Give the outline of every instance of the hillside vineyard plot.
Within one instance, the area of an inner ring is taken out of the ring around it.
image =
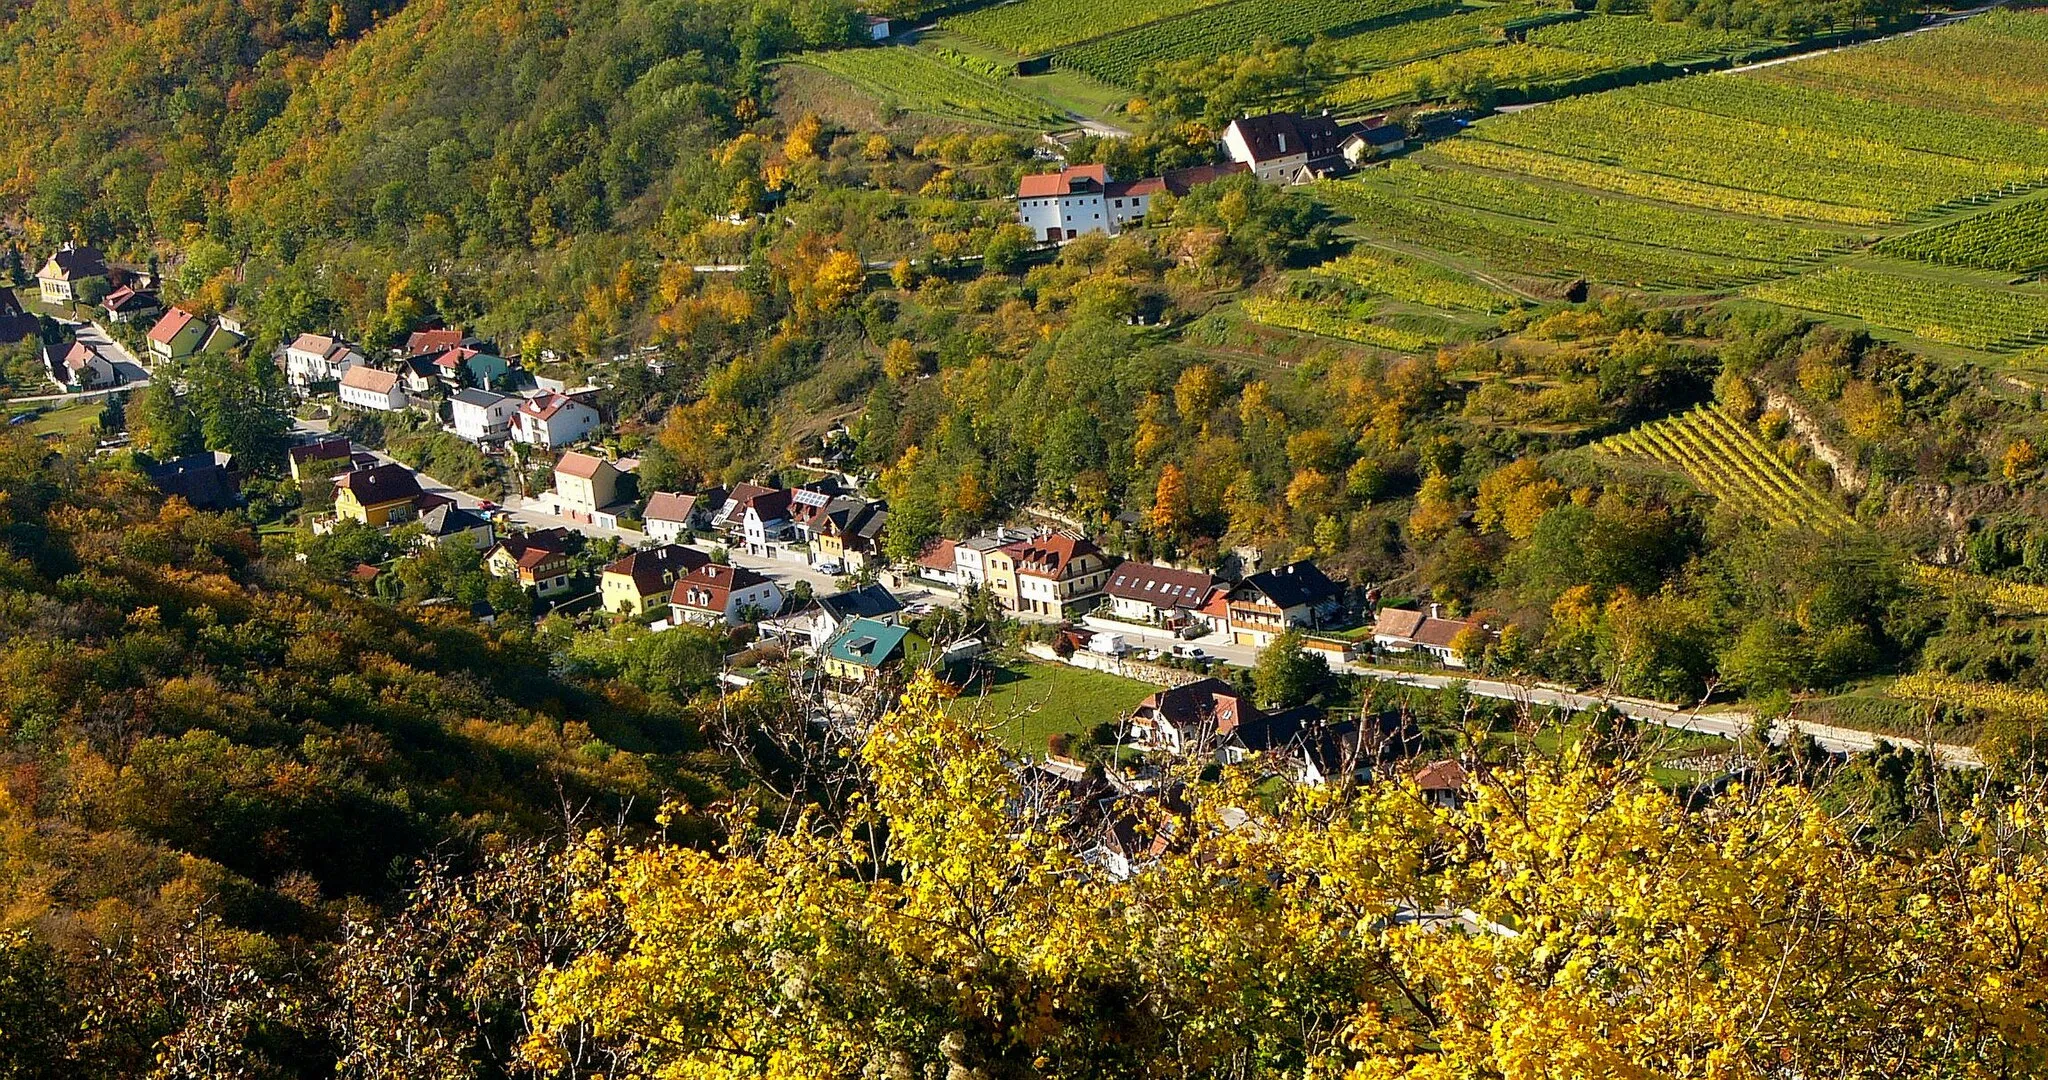
[[[1825,533],[1838,533],[1854,525],[1847,514],[1777,457],[1748,424],[1716,404],[1643,426],[1597,443],[1595,449],[1611,455],[1641,457],[1680,469],[1698,488],[1737,511],[1782,526],[1801,526]]]
[[[1279,42],[1304,43],[1336,31],[1438,6],[1439,0],[1233,0],[1227,3],[1143,26],[1053,54],[1055,64],[1077,70],[1118,85],[1133,86],[1141,69],[1152,64],[1241,53],[1254,40],[1263,36]]]
[[[2026,274],[2048,270],[2048,199],[2036,199],[1889,238],[1876,247],[1883,254],[1927,263]]]
[[[1506,272],[1541,277],[1582,276],[1619,284],[1658,289],[1716,289],[1778,276],[1787,269],[1784,263],[1743,256],[1693,252],[1606,236],[1606,222],[1578,233],[1541,217],[1524,217],[1422,196],[1407,188],[1404,177],[1395,174],[1359,180],[1325,182],[1316,186],[1317,197],[1358,221],[1373,234],[1488,263]],[[1585,193],[1551,189],[1564,207],[1591,196]]]
[[[1492,313],[1506,310],[1512,303],[1512,298],[1464,274],[1389,251],[1363,249],[1314,268],[1313,275],[1336,279],[1363,289],[1432,308]]]
[[[1094,0],[1019,0],[944,19],[945,28],[1024,56],[1086,41],[1220,3],[1226,0],[1136,0],[1130,3],[1105,4]]]
[[[1903,275],[1838,265],[1817,272],[1759,285],[1749,291],[1759,298],[1792,307],[1855,318],[1936,341],[1994,352],[2009,352],[2048,342],[2048,293],[2019,291],[1990,285]]]
[[[1256,297],[1243,301],[1245,314],[1259,324],[1344,340],[1399,352],[1424,352],[1446,344],[1449,339],[1372,321],[1378,310],[1370,302],[1347,305],[1334,304],[1327,300]]]
[[[906,110],[1012,127],[1035,127],[1058,123],[1061,115],[1046,102],[1012,90],[991,79],[907,47],[893,46],[805,54],[797,62],[835,74],[879,99]]]

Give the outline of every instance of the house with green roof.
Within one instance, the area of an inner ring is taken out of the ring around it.
[[[874,681],[887,667],[929,652],[929,644],[907,627],[893,625],[869,618],[855,618],[829,642],[822,656],[822,665],[827,675],[840,679],[864,684]]]

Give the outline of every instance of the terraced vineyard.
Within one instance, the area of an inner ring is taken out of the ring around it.
[[[1447,344],[1449,339],[1372,321],[1376,311],[1370,304],[1334,305],[1330,302],[1282,298],[1254,297],[1244,301],[1242,306],[1247,316],[1259,324],[1345,340],[1401,352],[1425,352]]]
[[[1879,253],[1939,265],[1957,266],[2024,274],[2048,271],[2048,199],[2032,199],[2025,202],[1889,238],[1876,246]]]
[[[1030,128],[1060,124],[1062,115],[1046,102],[1011,89],[994,80],[909,47],[889,46],[808,53],[793,61],[837,75],[871,95],[902,109],[995,125]]]
[[[1032,55],[1125,30],[1220,3],[1226,0],[1136,0],[1130,3],[1107,4],[1089,0],[1018,0],[944,19],[942,24],[948,29],[1020,55]]]
[[[1707,75],[1647,89],[1633,89],[1555,102],[1542,108],[1482,121],[1469,130],[1477,140],[1699,184],[1732,187],[1766,196],[1820,202],[1864,212],[1882,221],[1902,222],[1936,208],[1988,193],[2017,191],[2048,178],[2048,158],[2032,161],[2010,155],[2001,135],[2005,125],[1989,125],[1969,157],[1850,135],[1824,126],[1803,127],[1795,114],[1764,121],[1721,115],[1690,103],[1710,104],[1736,79]]]
[[[1648,424],[1596,443],[1595,450],[1612,455],[1646,458],[1678,469],[1703,491],[1737,511],[1781,526],[1801,526],[1832,535],[1853,527],[1853,519],[1777,457],[1754,430],[1716,404]]]
[[[1380,184],[1377,176],[1361,181],[1334,181],[1316,185],[1317,197],[1364,224],[1375,235],[1481,260],[1512,273],[1549,277],[1582,276],[1619,284],[1658,289],[1715,289],[1774,277],[1784,272],[1785,264],[1742,256],[1703,254],[1612,238],[1592,231],[1574,232],[1547,222],[1417,196],[1398,183]]]
[[[1439,6],[1439,0],[1233,0],[1227,3],[1145,25],[1055,53],[1053,62],[1117,85],[1133,86],[1140,69],[1153,64],[1241,53],[1260,36],[1284,43],[1304,43],[1340,30]]]
[[[1626,64],[1662,63],[1681,64],[1742,53],[1770,44],[1765,40],[1743,32],[1694,27],[1640,16],[1607,15],[1556,23],[1532,29],[1525,39],[1531,44],[1607,57]]]
[[[1399,104],[1430,96],[1435,87],[1466,84],[1477,78],[1492,86],[1525,91],[1542,86],[1579,80],[1627,65],[1614,59],[1577,51],[1520,43],[1466,50],[1398,66],[1344,82],[1329,91],[1328,96],[1334,105],[1369,108]]]
[[[1818,90],[1849,100],[1899,103],[1955,115],[2038,128],[2048,127],[2048,97],[2043,85],[2048,79],[2048,18],[2039,13],[2006,9],[1931,33],[1759,70],[1748,78]]]
[[[1896,274],[1850,266],[1835,266],[1824,270],[1755,286],[1748,291],[1758,298],[1796,308],[1851,317],[1941,342],[1996,352],[2012,352],[2048,342],[2048,293],[2003,288],[1987,284]]]
[[[1544,223],[1568,231],[1625,240],[1655,238],[1658,245],[1687,252],[1796,266],[1847,246],[1854,236],[1807,226],[1708,213],[1629,198],[1604,195],[1578,188],[1531,182],[1508,176],[1440,166],[1429,153],[1360,177],[1359,183],[1374,185],[1412,197]]]
[[[1418,18],[1356,33],[1331,42],[1328,47],[1334,64],[1347,71],[1367,71],[1502,42],[1504,26],[1556,13],[1558,5],[1538,2],[1517,2],[1429,18]]]
[[[1314,275],[1334,278],[1370,291],[1433,308],[1488,313],[1503,311],[1513,304],[1513,298],[1466,275],[1424,261],[1383,250],[1362,249],[1314,268]]]

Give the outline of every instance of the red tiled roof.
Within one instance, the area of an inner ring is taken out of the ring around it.
[[[1099,188],[1106,187],[1111,180],[1106,166],[1097,164],[1066,167],[1057,172],[1029,175],[1020,178],[1017,195],[1021,198],[1031,198],[1072,194],[1074,180],[1090,183]]]
[[[406,352],[411,355],[420,355],[454,348],[460,344],[463,338],[462,331],[448,329],[430,329],[411,332],[406,343]]]
[[[1100,551],[1091,541],[1061,533],[1057,533],[1047,537],[1017,542],[1005,546],[1002,550],[1011,555],[1018,573],[1041,577],[1059,578],[1065,574],[1069,564],[1076,559]]]
[[[151,340],[160,344],[170,345],[195,318],[194,314],[174,305],[152,327],[148,335]]]
[[[662,592],[673,581],[709,563],[709,555],[674,543],[628,553],[605,567],[604,573],[625,575],[633,580],[638,595],[647,596]]]
[[[1143,196],[1157,194],[1168,190],[1164,179],[1159,177],[1150,177],[1133,181],[1112,183],[1106,186],[1105,194],[1112,197]]]
[[[520,406],[520,412],[539,420],[549,420],[565,407],[576,403],[573,398],[554,392],[550,392],[544,396],[528,399]]]
[[[607,463],[601,458],[575,451],[569,451],[562,454],[553,471],[584,479],[594,478]]]
[[[1412,775],[1419,788],[1424,790],[1463,791],[1469,784],[1468,774],[1461,763],[1450,758],[1427,763]]]
[[[751,588],[767,582],[767,578],[746,568],[707,563],[678,579],[671,593],[671,603],[697,610],[724,612],[729,595],[735,590]],[[692,593],[700,594],[701,602],[692,603],[689,598]]]
[[[688,522],[693,513],[697,497],[667,492],[657,492],[650,497],[643,516],[644,521]]]
[[[362,364],[350,366],[339,379],[340,386],[364,390],[374,393],[389,394],[398,387],[399,376],[395,373],[378,370]]]
[[[956,542],[949,539],[939,541],[926,550],[917,560],[917,565],[934,570],[952,570],[956,564],[955,554]]]

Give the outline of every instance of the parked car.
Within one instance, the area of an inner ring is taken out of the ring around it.
[[[838,576],[845,573],[844,564],[838,560],[827,560],[816,564],[815,569],[821,573],[833,576]]]

